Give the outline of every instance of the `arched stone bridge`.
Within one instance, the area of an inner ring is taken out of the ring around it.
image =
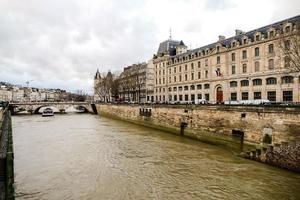
[[[21,111],[26,111],[31,113],[38,114],[40,109],[44,107],[53,107],[57,108],[59,112],[65,112],[68,108],[73,107],[81,110],[84,112],[91,112],[93,111],[90,103],[88,102],[20,102],[18,103],[10,103],[10,107],[13,114],[17,113]]]

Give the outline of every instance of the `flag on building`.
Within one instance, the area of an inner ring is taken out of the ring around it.
[[[217,76],[222,76],[220,69],[221,68],[217,68],[216,73]]]

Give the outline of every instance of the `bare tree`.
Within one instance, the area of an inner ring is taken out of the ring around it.
[[[294,26],[294,28],[290,27],[288,31],[288,29],[280,31],[279,47],[284,57],[285,67],[291,72],[300,72],[300,22],[297,22]]]

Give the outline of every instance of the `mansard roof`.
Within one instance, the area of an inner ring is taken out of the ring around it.
[[[157,53],[158,55],[161,54],[165,54],[172,55],[170,56],[176,55],[176,48],[179,44],[180,46],[181,41],[173,40],[169,39],[165,41],[161,43],[160,42],[159,48]]]
[[[281,29],[284,24],[287,23],[294,23],[292,24],[299,23],[300,21],[300,15],[297,15],[297,16],[290,18],[265,26],[237,35],[223,40],[200,47],[186,52],[182,54],[180,54],[180,56],[185,55],[196,52],[201,52],[201,51],[209,49],[210,50],[215,48],[217,44],[221,44],[222,46],[230,48],[233,40],[242,42],[241,41],[244,36],[246,36],[253,41],[256,33],[259,32],[264,35],[266,35],[267,34],[269,29],[271,28],[275,28],[276,30]],[[174,54],[173,57],[176,57]]]

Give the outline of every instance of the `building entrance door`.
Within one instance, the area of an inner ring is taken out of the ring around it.
[[[218,103],[222,103],[223,101],[223,92],[222,87],[218,87],[216,91],[216,102]]]

